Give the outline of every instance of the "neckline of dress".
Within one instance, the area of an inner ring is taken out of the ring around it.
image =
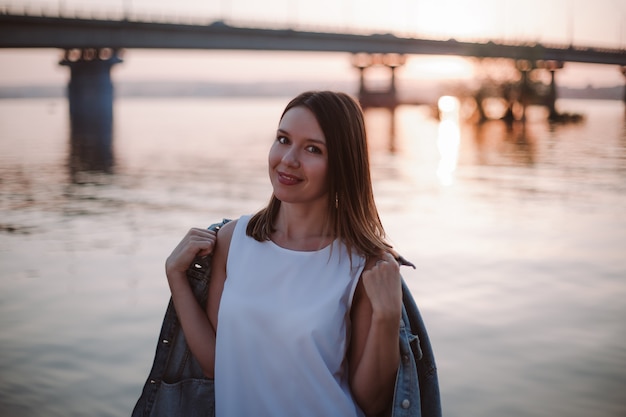
[[[280,245],[271,239],[268,240],[272,246],[276,248],[290,253],[305,254],[314,254],[327,251],[335,244],[337,243],[337,239],[332,240],[330,243],[318,249],[312,250],[300,250],[288,248]]]

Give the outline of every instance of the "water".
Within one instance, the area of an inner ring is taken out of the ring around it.
[[[558,104],[568,111],[585,113],[586,121],[575,125],[549,126],[538,109],[531,109],[527,126],[509,129],[495,121],[479,127],[435,122],[424,107],[401,107],[396,114],[396,153],[389,153],[389,116],[384,110],[367,112],[376,195],[384,225],[398,250],[417,265],[417,270],[402,270],[428,325],[438,364],[445,416],[520,417],[626,416],[626,158],[626,127],[622,102],[563,101]],[[67,104],[62,100],[2,100],[0,108],[0,416],[129,416],[152,362],[156,340],[169,295],[163,269],[165,257],[188,228],[254,211],[266,203],[270,190],[266,175],[266,155],[278,118],[287,99],[120,99],[115,108],[115,164],[112,174],[69,171]]]

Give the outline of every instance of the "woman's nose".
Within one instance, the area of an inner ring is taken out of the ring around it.
[[[283,156],[282,160],[286,165],[291,166],[299,166],[299,157],[296,149],[292,147],[292,148],[287,151]]]

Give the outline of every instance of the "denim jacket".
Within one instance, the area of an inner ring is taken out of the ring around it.
[[[158,340],[154,361],[151,370],[132,413],[132,417],[213,417],[215,400],[213,380],[205,377],[200,366],[188,348],[172,302],[170,298]],[[442,417],[437,370],[432,349],[423,320],[406,283],[402,279],[403,307],[399,341],[401,360],[397,374],[392,407],[386,414],[392,417]],[[206,307],[211,260],[210,256],[203,258],[196,258],[186,273],[193,291],[200,304]],[[209,229],[218,230],[229,220],[212,225]],[[399,262],[405,265],[412,265],[400,257]]]

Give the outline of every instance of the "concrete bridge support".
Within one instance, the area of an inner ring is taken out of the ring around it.
[[[113,65],[121,62],[117,51],[110,49],[80,49],[66,50],[64,58],[59,64],[70,68],[71,76],[67,91],[69,102],[70,124],[70,142],[71,146],[70,167],[71,172],[86,170],[109,171],[113,166],[113,151],[112,147],[113,131],[113,86],[110,73]]]
[[[520,120],[525,121],[526,117],[526,109],[530,102],[532,92],[529,83],[529,75],[534,67],[532,62],[525,60],[517,60],[515,65],[520,74],[520,82],[516,88],[512,87],[509,91],[506,92],[505,97],[508,103],[508,107],[504,117],[504,120],[511,122],[515,120]],[[516,115],[515,107],[519,109],[520,114]]]
[[[363,108],[372,107],[380,107],[393,109],[399,105],[399,101],[397,96],[396,79],[396,69],[401,66],[407,61],[404,55],[396,54],[370,54],[360,53],[353,56],[353,66],[361,71],[360,72],[359,99]],[[365,70],[374,66],[382,66],[388,68],[390,72],[390,81],[386,89],[371,89],[367,87],[365,77]]]
[[[403,54],[372,54],[360,53],[353,55],[352,65],[359,70],[360,75],[360,79],[358,99],[363,109],[372,108],[385,108],[389,109],[391,118],[390,127],[390,134],[389,151],[395,152],[395,109],[400,103],[397,93],[396,82],[396,69],[401,66],[407,61]],[[365,70],[374,66],[382,66],[388,68],[390,72],[390,80],[387,88],[381,89],[373,89],[366,87]]]
[[[625,83],[623,95],[623,100],[625,107],[626,105],[626,66],[621,66],[621,71],[625,78]]]
[[[563,119],[563,115],[557,111],[556,106],[557,96],[556,71],[563,68],[563,62],[557,61],[536,61],[518,60],[515,64],[520,74],[520,82],[516,85],[503,86],[503,96],[508,103],[508,107],[505,115],[504,120],[511,122],[515,120],[520,120],[524,121],[526,117],[526,108],[532,104],[540,104],[548,109],[548,120],[558,121]],[[547,92],[543,92],[541,89],[537,90],[537,86],[532,83],[530,77],[531,72],[540,69],[550,71],[550,82]],[[517,113],[514,108],[518,109]]]
[[[550,73],[550,83],[548,95],[545,99],[545,103],[547,108],[549,112],[548,117],[549,120],[559,120],[561,114],[557,111],[556,106],[557,95],[556,78],[555,76],[558,69],[562,69],[564,67],[564,63],[560,61],[543,61],[539,67],[548,70]]]

